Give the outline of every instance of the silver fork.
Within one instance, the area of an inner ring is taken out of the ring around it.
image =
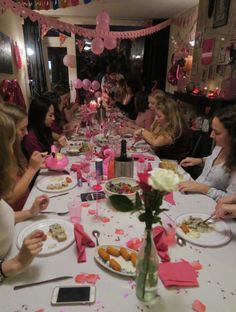
[[[47,211],[41,211],[41,214],[52,214],[60,216],[63,216],[69,213],[69,211],[61,212]]]

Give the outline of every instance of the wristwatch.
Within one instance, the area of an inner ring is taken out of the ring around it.
[[[1,259],[0,262],[0,282],[1,284],[6,277],[7,279],[7,276],[3,273],[2,268],[2,264],[4,261],[4,259]]]

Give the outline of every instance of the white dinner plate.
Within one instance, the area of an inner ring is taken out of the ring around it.
[[[190,243],[194,244],[195,245],[207,247],[217,247],[225,244],[229,242],[231,238],[232,235],[231,230],[227,224],[223,221],[220,220],[213,223],[214,228],[212,231],[205,233],[201,233],[199,238],[195,238],[191,237],[183,232],[183,230],[179,227],[182,223],[182,222],[190,217],[189,216],[202,218],[204,221],[208,216],[209,218],[209,214],[197,213],[188,213],[177,217],[176,222],[177,227],[176,232],[176,234],[184,239]]]
[[[136,275],[136,269],[133,265],[131,261],[127,261],[121,256],[117,257],[110,255],[110,258],[112,258],[116,260],[121,266],[122,270],[120,272],[113,269],[109,266],[109,261],[106,261],[101,258],[98,253],[98,248],[102,248],[101,247],[105,249],[109,246],[113,246],[115,248],[119,249],[123,246],[107,245],[102,245],[104,246],[100,246],[95,250],[95,254],[94,256],[96,261],[103,267],[107,270],[122,276],[133,277]],[[125,247],[130,253],[135,251],[129,248]]]
[[[73,224],[65,220],[61,219],[50,219],[43,221],[35,222],[24,228],[19,234],[16,241],[16,244],[19,249],[22,245],[24,239],[27,235],[36,230],[41,230],[47,235],[47,239],[43,243],[43,248],[39,255],[42,256],[56,253],[63,250],[69,246],[74,242],[74,228]],[[48,235],[49,230],[49,226],[56,223],[60,224],[65,230],[67,237],[66,241],[60,242]]]
[[[67,191],[74,188],[77,184],[77,180],[73,177],[69,175],[58,175],[56,176],[51,176],[40,179],[36,185],[38,189],[44,192],[54,193],[58,193],[62,192]],[[48,186],[51,184],[57,184],[61,185],[62,182],[66,181],[66,178],[70,178],[72,182],[68,183],[68,185],[58,189],[48,189]]]
[[[141,141],[136,143],[129,149],[129,152],[142,153],[148,152],[150,151],[150,147],[145,141]]]

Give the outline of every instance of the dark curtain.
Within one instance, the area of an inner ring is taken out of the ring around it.
[[[144,57],[143,64],[143,71],[144,85],[149,92],[153,87],[153,83],[156,79],[157,83],[157,88],[165,90],[166,78],[167,65],[169,42],[169,37],[170,27],[166,27],[166,28],[152,35],[145,37]],[[157,25],[165,20],[155,20],[152,25]]]
[[[42,95],[47,89],[46,77],[44,63],[42,47],[41,42],[40,28],[37,22],[33,22],[28,18],[24,20],[23,30],[25,43],[27,59],[28,70],[30,83],[30,88],[32,97],[38,95]],[[27,55],[27,48],[31,48],[34,52],[34,54],[30,56]]]

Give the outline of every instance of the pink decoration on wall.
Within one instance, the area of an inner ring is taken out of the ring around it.
[[[73,68],[76,67],[76,57],[74,55],[66,54],[63,59],[63,63],[65,66]]]
[[[76,78],[73,82],[73,85],[75,89],[80,89],[83,85],[83,84],[81,80],[77,78],[77,80]]]
[[[95,97],[98,98],[102,96],[102,93],[100,91],[96,91],[98,92],[95,92]]]
[[[97,15],[96,20],[96,24],[99,25],[105,25],[103,24],[109,25],[110,23],[110,18],[107,12],[106,11],[102,11]]]
[[[94,54],[99,55],[104,51],[104,44],[102,39],[100,38],[95,38],[92,40],[92,44],[91,49]]]
[[[211,38],[203,41],[202,48],[201,62],[203,65],[207,65],[211,63],[212,61],[213,51],[215,42],[215,38]]]
[[[105,37],[104,40],[104,45],[106,49],[111,50],[116,48],[117,44],[117,39],[115,38]]]
[[[91,85],[91,81],[88,79],[84,79],[82,82],[83,89],[87,91],[90,89]]]
[[[91,85],[92,85],[93,90],[95,91],[99,90],[100,86],[100,83],[96,80],[94,80]]]
[[[16,65],[17,69],[21,69],[22,67],[22,61],[20,52],[19,48],[17,44],[17,43],[16,41],[13,45],[13,49]]]

